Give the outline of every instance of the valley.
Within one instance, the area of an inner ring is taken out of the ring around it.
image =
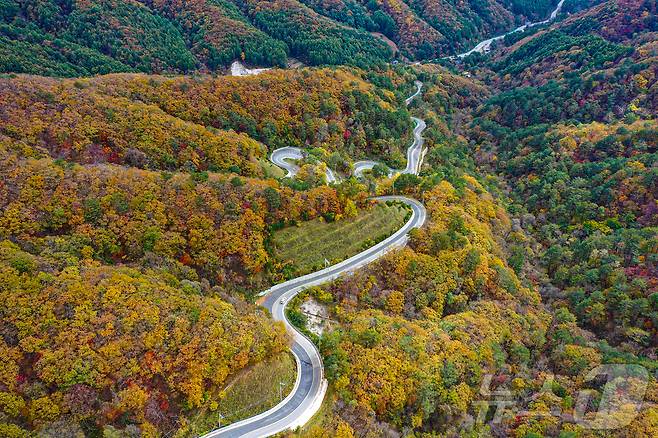
[[[638,438],[658,435],[658,40],[658,7],[654,0],[438,1],[412,0],[252,0],[136,1],[0,0],[0,436],[13,437],[389,437]]]

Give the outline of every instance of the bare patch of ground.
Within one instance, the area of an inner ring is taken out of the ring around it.
[[[399,52],[398,48],[395,42],[394,42],[386,36],[384,34],[377,32],[371,32],[371,36],[372,35],[384,41],[392,50],[395,53]]]
[[[308,297],[300,306],[300,311],[307,317],[307,328],[313,333],[319,336],[334,323],[329,317],[329,313],[326,307],[312,297]]]

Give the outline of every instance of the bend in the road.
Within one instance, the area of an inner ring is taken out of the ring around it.
[[[416,123],[412,134],[414,138],[412,144],[407,150],[407,164],[405,169],[400,170],[390,169],[389,176],[399,173],[404,173],[419,174],[422,161],[424,141],[422,137],[422,133],[426,127],[425,121],[412,116],[412,120]],[[298,160],[304,158],[304,153],[302,149],[295,147],[285,147],[274,150],[269,158],[273,163],[287,171],[286,177],[294,177],[301,168],[288,160]],[[360,177],[365,170],[371,169],[379,163],[371,160],[355,161],[353,168],[353,175]],[[408,105],[422,92],[423,83],[419,81],[415,81],[416,90],[412,95],[405,99],[405,104]],[[326,172],[326,177],[327,183],[337,183],[339,179],[333,170],[327,167]]]
[[[421,81],[415,81],[414,84],[415,84],[417,88],[416,92],[407,98],[405,100],[405,104],[408,105],[413,101],[413,99],[421,93],[421,91],[423,84]]]
[[[287,171],[286,177],[291,177],[297,174],[300,168],[295,164],[287,160],[299,160],[304,158],[303,152],[300,148],[292,147],[284,147],[274,150],[270,156],[270,161]]]
[[[422,133],[426,127],[426,123],[421,119],[414,117],[411,118],[416,124],[413,132],[414,140],[412,144],[407,151],[407,167],[400,173],[418,174],[420,169],[420,160],[424,141],[422,137]]]
[[[375,260],[391,249],[403,246],[407,243],[409,230],[424,225],[426,217],[426,210],[420,202],[410,198],[394,196],[374,198],[381,201],[393,200],[405,203],[412,209],[412,215],[404,225],[391,236],[377,244],[348,259],[324,269],[274,286],[260,294],[265,296],[263,306],[269,310],[274,320],[282,321],[293,338],[291,350],[297,364],[297,380],[291,393],[277,405],[265,412],[208,433],[202,438],[255,437],[269,436],[293,428],[304,425],[320,408],[327,386],[320,354],[313,342],[291,325],[285,314],[285,305],[299,292],[311,286],[322,284],[337,278],[345,273],[353,271]],[[407,166],[403,173],[417,173],[423,154],[422,148],[423,142],[421,134],[425,127],[425,121],[413,117],[416,124],[414,131],[414,141],[407,151]],[[288,171],[288,176],[296,174],[300,167],[286,160],[304,158],[301,149],[289,147],[275,150],[270,157],[271,161]],[[373,161],[364,161],[356,168],[364,170],[378,164]],[[417,91],[406,100],[407,106],[415,96],[420,94],[422,83],[416,81]],[[327,169],[327,179],[335,181],[334,173]]]
[[[288,160],[301,160],[306,156],[302,149],[295,147],[283,147],[274,150],[270,156],[270,161],[287,171],[285,177],[293,177],[299,172],[300,167]],[[327,166],[325,173],[327,183],[334,183],[338,181],[338,179],[333,171]]]
[[[559,13],[565,0],[560,0],[555,9],[551,13],[547,19],[532,23],[528,23],[520,26],[513,30],[501,35],[484,40],[479,43],[469,51],[456,55],[457,58],[464,58],[476,52],[479,53],[484,53],[488,51],[492,43],[502,39],[506,36],[517,32],[521,32],[528,28],[546,24],[554,20]],[[454,56],[450,56],[449,58],[454,58]]]
[[[288,331],[293,335],[292,352],[298,365],[298,379],[292,392],[280,403],[266,412],[209,433],[203,438],[232,437],[259,437],[272,435],[304,424],[317,412],[323,399],[327,384],[325,378],[320,354],[315,345],[295,328],[286,318],[285,307],[290,300],[301,291],[311,286],[323,284],[333,280],[348,272],[353,271],[379,258],[389,250],[406,245],[409,230],[422,226],[426,218],[426,210],[420,202],[410,198],[395,196],[374,198],[381,201],[400,201],[411,207],[412,215],[400,229],[383,241],[364,251],[344,261],[319,271],[276,285],[261,294],[266,295],[263,304],[271,313],[274,320],[283,321]]]

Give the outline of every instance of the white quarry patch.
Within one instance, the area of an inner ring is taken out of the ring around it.
[[[249,69],[245,66],[239,61],[234,61],[231,65],[231,76],[245,76],[256,75],[268,70],[270,70],[270,68]]]
[[[308,297],[300,306],[300,310],[307,317],[307,328],[313,333],[319,336],[323,333],[325,329],[329,328],[332,322],[329,318],[329,313],[325,307],[312,297]]]

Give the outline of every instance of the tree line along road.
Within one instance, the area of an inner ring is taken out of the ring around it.
[[[417,200],[400,196],[385,196],[374,199],[381,201],[394,201],[403,202],[411,208],[412,214],[408,221],[396,232],[383,241],[344,261],[316,272],[296,278],[274,286],[260,294],[265,297],[263,306],[269,310],[274,320],[283,322],[292,337],[291,351],[297,364],[297,377],[292,392],[277,405],[263,413],[209,432],[202,438],[215,438],[242,437],[251,438],[269,436],[304,425],[320,409],[327,387],[321,356],[315,345],[289,322],[285,315],[286,304],[301,291],[308,287],[329,282],[348,272],[353,271],[383,256],[387,251],[404,246],[407,242],[409,233],[412,229],[421,227],[426,219],[426,208]],[[398,172],[418,174],[422,157],[424,121],[414,117],[416,125],[414,129],[414,140],[407,152],[407,168]],[[281,148],[273,152],[270,159],[288,172],[287,176],[293,176],[300,168],[286,160],[303,158],[301,150],[294,148]],[[422,83],[416,82],[417,91],[404,102],[408,104],[421,93]],[[376,165],[375,161],[367,161],[368,165]],[[357,168],[364,170],[363,166],[355,166],[355,174]]]

